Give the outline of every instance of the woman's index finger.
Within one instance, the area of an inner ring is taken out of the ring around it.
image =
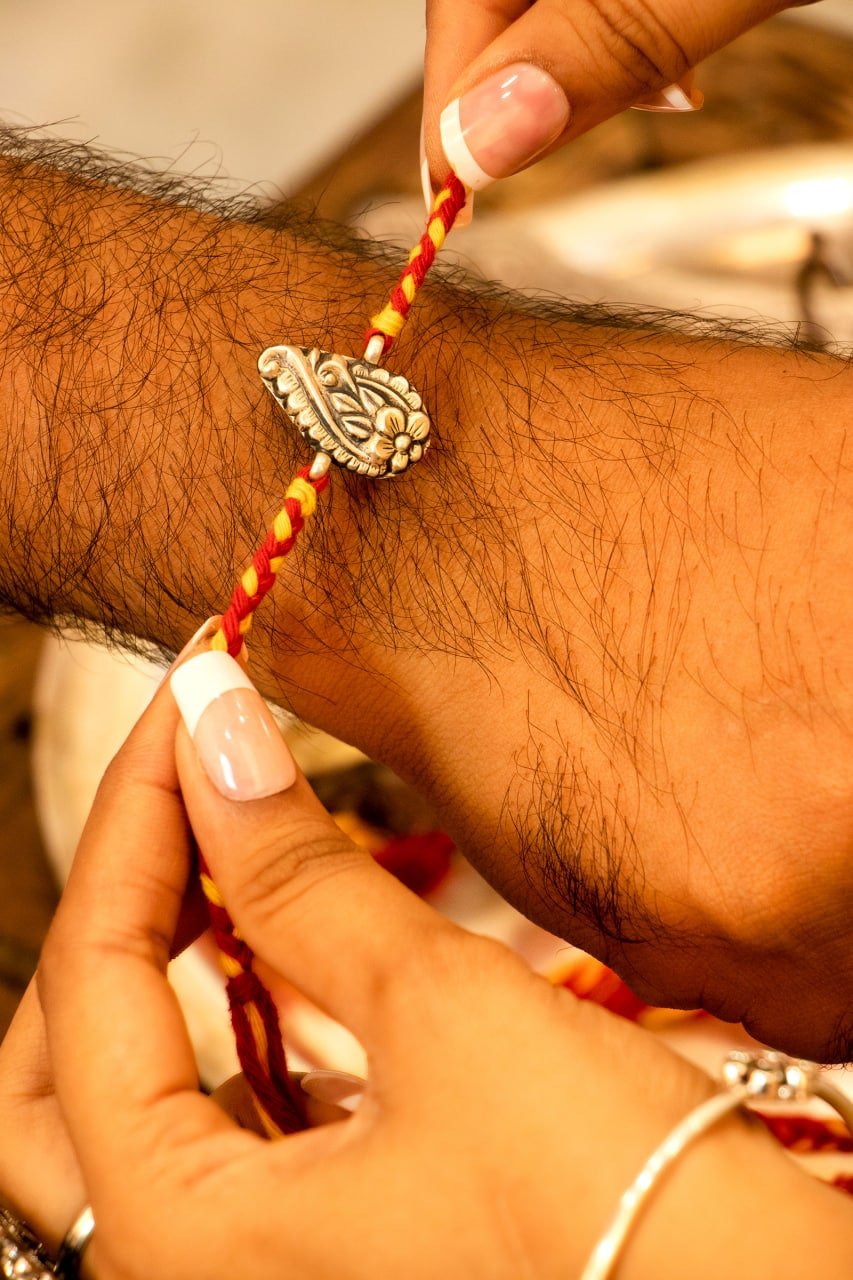
[[[40,969],[40,989],[59,1100],[93,1198],[116,1182],[116,1170],[141,1179],[153,1153],[161,1168],[167,1144],[182,1143],[230,1125],[219,1110],[200,1095],[193,1051],[177,1000],[167,982],[166,969],[190,864],[188,829],[173,762],[177,712],[167,686],[160,690],[107,771],[82,838],[66,892],[47,940]]]

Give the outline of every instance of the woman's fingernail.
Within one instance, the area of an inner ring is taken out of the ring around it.
[[[175,662],[179,661],[189,652],[203,641],[208,641],[213,638],[221,623],[221,615],[214,615],[202,624],[176,657]]]
[[[704,97],[699,90],[693,90],[690,95],[678,84],[676,83],[635,104],[633,109],[652,112],[692,112],[700,109],[704,101]]]
[[[448,105],[441,114],[440,129],[444,152],[454,171],[466,186],[477,191],[495,180],[512,174],[540,153],[564,131],[570,116],[569,103],[561,87],[547,72],[532,64],[516,63],[503,68]]]
[[[431,213],[436,193],[433,188],[428,160],[426,156],[423,125],[422,120],[420,134],[420,144],[419,159],[422,190],[427,214]],[[458,213],[453,226],[458,229],[471,224],[473,215],[474,195],[470,191],[465,204]]]
[[[170,681],[172,691],[203,768],[217,789],[228,799],[246,801],[276,794],[290,787],[296,779],[295,764],[269,709],[239,664],[224,651],[209,650],[189,659],[173,672]]]
[[[419,164],[422,189],[426,212],[430,213],[434,198],[430,175],[429,164],[426,154],[423,118],[420,125],[419,143]]]
[[[214,615],[203,623],[166,668],[158,684],[158,689],[169,680],[174,670],[193,649],[204,642],[210,642],[218,629],[221,622],[221,615]]]
[[[351,1112],[356,1110],[363,1098],[366,1082],[358,1077],[344,1072],[320,1069],[306,1073],[301,1080],[301,1087],[307,1095],[317,1101],[337,1106]]]

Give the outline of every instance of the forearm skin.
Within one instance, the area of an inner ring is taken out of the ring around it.
[[[549,306],[437,280],[427,285],[390,363],[419,388],[436,421],[436,443],[424,464],[397,484],[370,485],[339,473],[251,635],[254,672],[268,693],[393,765],[427,792],[455,835],[503,892],[541,922],[610,960],[653,1000],[709,1006],[800,1052],[844,1056],[850,1044],[849,863],[853,793],[853,665],[851,657],[853,478],[847,432],[853,373],[844,360],[771,348],[711,331],[690,339],[659,322]],[[0,171],[0,387],[4,420],[0,597],[36,619],[83,619],[176,649],[204,617],[220,610],[306,451],[257,378],[258,351],[280,340],[358,353],[365,320],[381,306],[400,264],[296,215],[280,229],[192,206],[26,158],[9,158]]]

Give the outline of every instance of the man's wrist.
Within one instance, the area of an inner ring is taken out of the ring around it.
[[[357,353],[368,315],[381,304],[396,269],[335,229],[286,227],[276,230],[174,205],[52,169],[6,160],[1,174],[10,213],[4,228],[5,287],[0,283],[0,368],[6,405],[8,546],[0,588],[6,602],[38,618],[80,618],[175,648],[198,618],[225,606],[235,577],[266,529],[295,466],[306,457],[304,444],[261,386],[256,355],[268,343],[283,339]],[[335,573],[335,561],[361,559],[350,539],[364,539],[372,499],[369,485],[337,483],[335,498],[318,520],[317,536],[282,571],[284,594],[294,605],[285,631],[295,652],[314,646],[328,652],[327,625],[352,609],[342,595],[354,578]],[[453,398],[453,380],[435,378],[436,348],[448,349],[447,315],[434,304],[432,322],[442,340],[420,355],[402,350],[426,396],[441,386],[439,415]],[[261,645],[271,629],[263,624],[256,635]]]

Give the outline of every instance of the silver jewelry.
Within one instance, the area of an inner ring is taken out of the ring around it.
[[[841,1117],[853,1134],[853,1103],[827,1080],[819,1065],[771,1051],[752,1052],[736,1051],[727,1055],[722,1067],[723,1092],[716,1094],[687,1115],[670,1133],[648,1159],[635,1180],[623,1195],[613,1219],[593,1252],[580,1280],[606,1280],[612,1273],[640,1211],[663,1171],[681,1155],[689,1145],[731,1111],[752,1102],[787,1102],[818,1098],[829,1104]]]
[[[393,374],[371,361],[377,350],[371,342],[362,358],[354,358],[310,348],[283,345],[270,347],[261,354],[257,365],[265,385],[295,424],[305,440],[319,451],[314,465],[326,469],[329,460],[368,478],[390,478],[401,474],[422,457],[429,446],[430,422],[419,394],[402,375]]]
[[[95,1221],[91,1207],[87,1205],[81,1211],[69,1228],[61,1244],[54,1274],[64,1280],[75,1280],[79,1275],[84,1252],[91,1240],[95,1227]]]
[[[797,1102],[816,1098],[825,1102],[837,1112],[849,1130],[853,1135],[853,1101],[829,1081],[825,1072],[819,1065],[809,1061],[790,1058],[783,1054],[771,1051],[756,1052],[733,1051],[723,1060],[722,1079],[727,1088],[736,1089],[745,1085],[748,1089],[748,1100],[767,1102]]]
[[[50,1280],[55,1274],[53,1264],[44,1246],[27,1225],[4,1208],[0,1207],[0,1276],[20,1280]]]

